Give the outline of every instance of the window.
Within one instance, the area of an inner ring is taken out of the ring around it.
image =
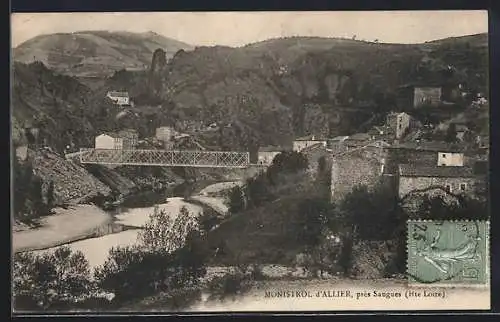
[[[445,187],[446,192],[451,193],[452,191],[450,183],[449,185],[448,183]]]
[[[446,154],[442,154],[442,158],[446,158]]]
[[[465,183],[461,183],[460,185],[460,189],[461,191],[465,191],[467,187],[467,184]]]

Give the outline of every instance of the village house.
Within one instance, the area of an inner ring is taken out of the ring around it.
[[[258,164],[264,165],[268,165],[272,164],[273,161],[276,156],[277,155],[283,151],[283,148],[276,146],[267,146],[265,147],[260,147],[258,150],[258,155],[257,160]]]
[[[327,143],[326,139],[320,139],[318,138],[314,135],[311,135],[307,136],[295,139],[293,143],[293,151],[299,152],[308,147],[319,143],[326,147]]]
[[[104,133],[95,137],[95,149],[123,149],[123,138],[122,138],[115,133]]]
[[[163,127],[156,128],[155,135],[156,139],[161,140],[159,141],[167,142],[171,141],[175,132],[173,128],[168,126],[161,126]]]
[[[397,95],[397,101],[398,106],[418,108],[424,106],[430,106],[435,107],[439,106],[442,102],[442,86],[434,86],[430,84],[426,84],[422,86],[420,85],[404,85],[399,87]]]
[[[386,123],[390,128],[394,134],[396,139],[400,139],[409,131],[412,119],[410,115],[406,113],[403,112],[399,113],[389,113],[386,118]]]
[[[413,107],[418,107],[426,105],[427,106],[437,106],[441,103],[441,99],[442,91],[441,87],[414,87]]]
[[[399,166],[399,180],[398,194],[401,199],[406,198],[413,193],[423,193],[428,196],[443,195],[450,193],[456,195],[462,194],[474,196],[478,186],[482,181],[474,173],[471,167],[450,167],[428,166],[417,166],[410,164],[403,164]]]
[[[460,166],[469,165],[473,157],[466,157],[464,147],[458,144],[454,145],[444,142],[430,141],[428,142],[410,142],[398,143],[392,144],[389,148],[387,164],[388,173],[397,174],[399,164],[412,164],[426,166]]]
[[[122,106],[126,105],[130,105],[130,100],[128,92],[114,91],[109,91],[106,96],[116,104]]]

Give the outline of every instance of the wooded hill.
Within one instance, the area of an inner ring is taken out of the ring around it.
[[[30,121],[38,122],[50,144],[63,144],[88,145],[96,131],[128,126],[138,127],[142,135],[151,135],[153,126],[173,125],[182,131],[193,134],[203,144],[219,148],[251,150],[264,145],[288,145],[293,137],[309,134],[330,136],[351,134],[359,130],[360,126],[378,122],[387,111],[408,108],[396,104],[395,95],[399,86],[414,82],[434,84],[464,83],[470,91],[488,93],[488,57],[487,34],[453,38],[416,45],[401,45],[374,43],[344,39],[296,37],[270,40],[236,48],[219,46],[211,47],[198,47],[191,51],[180,50],[168,61],[169,51],[160,46],[155,56],[149,50],[150,68],[142,71],[121,70],[104,80],[105,84],[94,90],[82,85],[77,79],[58,75],[39,63],[29,65],[15,64],[13,76],[13,112],[15,129]],[[103,100],[107,90],[128,90],[136,107],[127,109],[126,117],[115,118],[120,111]],[[207,130],[207,125],[217,123],[216,129]]]

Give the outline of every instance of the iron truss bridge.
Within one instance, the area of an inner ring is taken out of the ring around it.
[[[99,164],[112,165],[135,166],[169,166],[192,167],[229,168],[247,168],[250,164],[249,152],[211,151],[181,151],[159,150],[132,150],[81,148],[79,153],[80,163],[85,164]]]

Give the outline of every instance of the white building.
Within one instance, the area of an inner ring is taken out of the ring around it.
[[[109,133],[105,134],[103,133],[96,137],[95,138],[95,148],[98,149],[123,149],[124,143],[124,139],[115,134]]]
[[[293,151],[299,152],[306,148],[317,144],[320,143],[325,147],[327,146],[327,141],[323,139],[319,139],[317,138],[313,135],[308,135],[310,136],[307,136],[295,139],[293,143]]]
[[[441,152],[440,152],[438,154],[438,166],[456,166],[460,167],[464,165],[464,154],[462,153]]]
[[[113,91],[109,91],[106,96],[116,104],[119,105],[130,105],[130,100],[128,92]]]
[[[269,146],[267,147],[263,147],[259,148],[258,153],[258,164],[267,165],[273,164],[272,163],[274,159],[283,149],[278,147],[273,146]]]
[[[175,132],[172,127],[164,126],[156,129],[155,137],[159,140],[165,142],[170,142]]]

